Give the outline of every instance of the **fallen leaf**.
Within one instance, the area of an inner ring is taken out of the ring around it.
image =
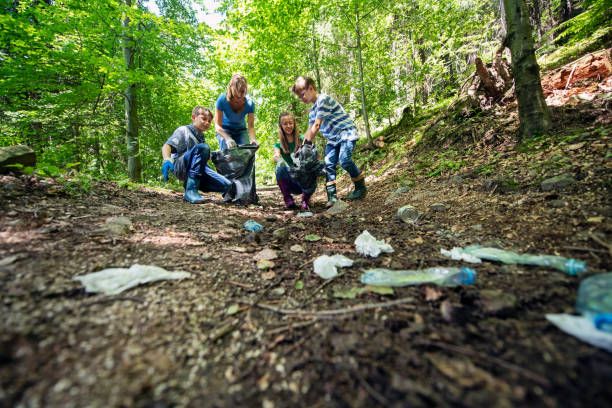
[[[335,298],[346,299],[354,299],[358,296],[362,294],[365,290],[364,288],[356,287],[346,289],[346,288],[339,289],[335,289],[333,293],[333,297]]]
[[[275,263],[272,261],[266,259],[262,259],[258,261],[257,262],[257,268],[261,270],[264,270],[272,268],[275,266]]]
[[[375,293],[381,295],[393,295],[394,291],[392,287],[384,286],[376,286],[366,285],[364,289],[368,292]]]
[[[236,252],[243,253],[247,252],[247,249],[243,247],[240,247],[237,246],[233,247],[229,247],[225,248],[226,250]]]
[[[412,238],[412,242],[414,242],[416,244],[423,244],[424,242],[424,241],[421,237],[417,237],[413,239]]]
[[[296,244],[290,247],[290,249],[291,251],[296,252],[304,252],[304,248],[300,245],[298,244]]]
[[[442,292],[435,288],[426,285],[425,290],[425,300],[429,302],[438,300],[442,295]]]
[[[602,223],[604,219],[604,217],[602,216],[597,216],[595,217],[589,217],[587,220],[587,222],[592,223]]]
[[[277,252],[269,248],[265,248],[254,256],[255,261],[256,260],[272,260],[278,258]]]
[[[304,282],[302,280],[298,280],[295,284],[295,289],[298,290],[302,290],[304,287]]]
[[[18,260],[19,259],[19,255],[13,255],[4,258],[0,260],[0,266],[6,266]]]
[[[315,242],[321,240],[321,238],[319,235],[313,234],[309,234],[304,237],[304,238],[306,241]]]
[[[226,309],[226,315],[233,315],[239,312],[239,305],[237,304],[233,304]]]
[[[271,280],[275,278],[276,274],[274,271],[267,271],[269,272],[265,272],[261,274],[262,279],[267,280]]]

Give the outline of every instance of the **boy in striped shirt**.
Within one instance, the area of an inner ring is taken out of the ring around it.
[[[352,159],[352,154],[358,138],[357,130],[354,123],[338,102],[330,96],[323,93],[318,93],[313,78],[299,76],[296,80],[292,90],[302,102],[314,104],[309,113],[309,127],[304,136],[304,144],[312,144],[317,132],[321,132],[327,141],[325,148],[325,166],[327,182],[326,187],[328,200],[327,207],[331,207],[337,201],[336,184],[336,169],[339,161],[342,168],[350,174],[355,188],[347,197],[348,200],[356,200],[364,198],[367,192],[365,184],[365,174],[358,169]]]

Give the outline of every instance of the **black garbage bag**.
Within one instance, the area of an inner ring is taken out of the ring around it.
[[[291,156],[295,166],[290,166],[289,171],[290,176],[298,183],[306,194],[312,194],[316,189],[318,177],[324,174],[324,163],[318,159],[318,153],[316,147],[312,145],[303,145],[298,152],[293,153]]]
[[[225,202],[234,202],[242,204],[258,203],[258,198],[256,193],[255,172],[255,155],[258,145],[241,145],[236,148],[212,152],[211,159],[215,166],[218,172],[232,181],[234,185],[223,197]]]

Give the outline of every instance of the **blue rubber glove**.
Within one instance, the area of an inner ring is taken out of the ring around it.
[[[162,165],[161,170],[163,176],[163,180],[167,183],[169,176],[169,172],[173,172],[174,170],[174,166],[171,160],[165,160]]]

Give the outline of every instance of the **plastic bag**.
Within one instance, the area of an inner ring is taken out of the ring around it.
[[[319,276],[324,279],[330,279],[338,275],[337,267],[349,267],[353,265],[353,261],[350,259],[342,255],[336,255],[332,256],[324,255],[315,259],[313,263],[314,268],[314,272]]]
[[[292,153],[291,156],[295,166],[289,166],[289,174],[300,186],[305,194],[312,194],[316,189],[318,176],[323,175],[324,163],[318,159],[318,155],[316,147],[311,145],[303,145],[298,152]]]
[[[256,145],[241,145],[236,148],[212,152],[211,159],[219,173],[231,180],[235,184],[235,188],[224,194],[224,201],[238,202],[243,204],[254,203],[258,201],[256,193],[255,176],[255,154],[258,148]]]
[[[366,256],[375,257],[379,256],[382,252],[389,253],[395,252],[394,251],[390,244],[383,241],[378,240],[374,237],[365,229],[355,240],[356,251],[360,254]]]
[[[141,284],[161,280],[173,280],[187,278],[191,276],[188,272],[170,272],[160,267],[152,265],[143,265],[135,264],[128,268],[111,268],[88,274],[74,277],[73,279],[79,281],[84,285],[87,292],[92,293],[103,293],[107,295],[114,295]]]

